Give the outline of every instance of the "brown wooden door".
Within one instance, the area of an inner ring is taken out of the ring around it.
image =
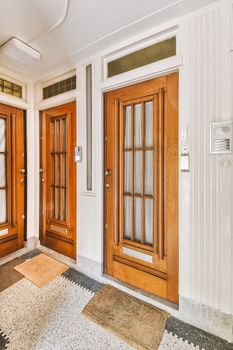
[[[76,102],[68,104],[46,110],[42,112],[41,129],[41,220],[41,240],[42,244],[65,255],[74,258],[76,257],[76,169],[74,156],[76,140]]]
[[[24,220],[25,216],[24,207],[25,168],[24,141],[24,118],[23,111],[15,108],[0,104],[0,258],[23,247],[24,245]]]
[[[106,257],[105,261],[106,273],[125,282],[178,304],[178,74],[174,73],[169,75],[106,93],[105,100],[105,225]]]

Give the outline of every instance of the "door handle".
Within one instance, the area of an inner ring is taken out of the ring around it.
[[[110,170],[106,169],[105,172],[105,176],[110,176],[112,173]]]
[[[41,168],[39,170],[40,173],[43,173],[45,170]]]
[[[21,173],[25,173],[27,171],[23,168],[20,168],[19,171]]]

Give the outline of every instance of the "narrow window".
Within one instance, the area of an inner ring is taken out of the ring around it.
[[[86,160],[87,158],[86,167],[86,186],[88,191],[92,191],[93,187],[92,180],[92,66],[91,64],[87,66],[86,67]]]

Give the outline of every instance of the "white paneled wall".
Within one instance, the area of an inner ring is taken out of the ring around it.
[[[187,142],[190,153],[190,174],[181,175],[180,202],[181,206],[180,229],[181,246],[180,257],[180,294],[185,297],[205,304],[229,313],[233,311],[232,307],[233,295],[232,284],[233,274],[232,269],[233,247],[233,224],[232,220],[233,206],[233,159],[231,155],[210,155],[209,145],[210,133],[210,123],[213,122],[233,119],[230,101],[230,64],[228,18],[225,6],[192,16],[181,23],[181,40],[183,59],[183,67],[181,73],[181,126],[188,124],[188,138]],[[181,141],[181,148],[186,142]],[[224,160],[229,160],[225,165]]]

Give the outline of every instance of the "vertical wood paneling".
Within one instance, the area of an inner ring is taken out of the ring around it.
[[[224,21],[225,6],[191,16],[181,23],[181,43],[184,63],[181,74],[180,100],[182,104],[180,111],[180,125],[189,125],[189,136],[187,142],[181,141],[180,148],[188,144],[190,155],[190,174],[181,173],[180,184],[180,205],[181,209],[180,226],[180,267],[181,273],[180,294],[185,297],[221,310],[228,313],[232,312],[233,293],[232,288],[232,281],[233,277],[232,268],[233,247],[232,243],[233,227],[232,221],[233,211],[233,167],[224,168],[223,159],[227,159],[233,164],[233,155],[210,155],[209,144],[210,122],[232,119],[232,112],[225,102],[224,97],[229,89],[230,73],[229,57],[230,53],[226,49],[228,43],[226,35],[227,25]],[[228,64],[228,75],[223,73]]]

